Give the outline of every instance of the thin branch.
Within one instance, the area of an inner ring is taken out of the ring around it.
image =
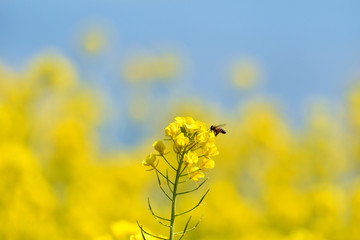
[[[189,232],[195,229],[196,229],[196,228],[200,223],[202,219],[202,216],[195,225],[191,228],[186,230],[186,232]],[[183,233],[183,231],[181,232],[176,232],[173,234],[179,235]]]
[[[177,155],[177,160],[178,166],[180,164],[180,160],[178,152],[176,155]],[[175,145],[176,150],[179,152],[179,151]],[[175,143],[174,142],[174,144],[175,144]]]
[[[158,173],[156,171],[156,178],[157,176],[159,186],[161,190],[170,201],[172,201],[172,199],[165,191],[161,183],[161,181]]]
[[[160,223],[162,225],[166,227],[170,227],[169,228],[172,226],[166,224],[159,220],[159,218],[157,218],[157,217],[153,215],[154,219]]]
[[[183,232],[180,238],[178,239],[181,240],[182,239],[186,232],[187,228],[192,216],[190,216],[186,224]]]
[[[172,200],[172,198],[167,194],[163,188],[163,186],[162,186],[160,178],[158,172],[156,172],[156,174],[158,181],[159,186],[162,191],[171,202]]]
[[[155,218],[161,219],[166,221],[170,221],[172,220],[162,217],[161,217],[155,214],[153,210],[152,209],[149,198],[148,199],[148,203],[149,209],[154,217],[157,217]]]
[[[180,173],[179,175],[181,176],[183,172],[184,172],[188,165],[186,163],[183,169]]]
[[[191,151],[195,151],[203,147],[200,147],[202,146],[199,147],[194,149]]]
[[[156,168],[155,167],[156,172],[160,174],[160,175],[166,179],[167,179],[168,183],[169,182],[174,185],[174,184],[171,180],[166,178],[166,176],[160,171]]]
[[[140,227],[141,231],[141,233],[143,240],[146,240],[146,238],[145,238],[143,229],[139,226]],[[139,225],[139,223],[137,224]]]
[[[176,168],[171,165],[173,164],[170,164],[170,163],[165,157],[162,153],[161,155],[168,165],[175,171],[177,171],[177,169]]]
[[[194,145],[189,148],[186,152],[186,153],[193,149],[197,144],[195,141]]]
[[[185,194],[193,192],[199,189],[208,179],[207,177],[206,179],[195,188],[192,190],[187,191],[183,192],[177,193],[177,195]]]
[[[166,227],[170,228],[171,226],[166,224],[162,222],[158,219],[155,218],[160,224]]]
[[[178,148],[176,146],[175,140],[172,138],[173,143],[178,153],[179,152],[180,152]],[[177,155],[177,159],[178,165],[180,163],[179,158],[179,154],[175,154]]]
[[[137,220],[137,224],[141,231],[142,239],[145,240],[146,240],[146,239],[143,232],[144,232],[143,228],[142,227]]]
[[[154,167],[145,171],[151,171],[157,168],[158,164],[159,164],[159,160],[157,160],[157,162],[155,166],[153,164],[152,167]]]
[[[171,226],[166,224],[159,220],[159,218],[158,218],[153,215],[154,219],[160,223],[162,225],[170,228]]]
[[[210,190],[209,188],[200,200],[198,204],[189,210],[186,211],[182,213],[176,215],[176,217],[187,213],[193,210],[199,206],[209,191]]]
[[[186,183],[186,182],[190,181],[190,178],[187,179],[183,181],[179,181],[178,184]]]
[[[143,229],[143,228],[139,223],[138,221],[137,223],[138,225],[141,230],[143,237],[144,237],[143,233],[147,234],[148,235],[156,238],[165,240],[169,240],[169,239],[161,237],[151,234]]]
[[[180,177],[183,177],[188,176],[188,175],[196,172],[202,170],[202,168],[201,170],[200,168],[196,170],[185,174],[180,175]]]
[[[171,188],[169,184],[169,180],[168,171],[166,168],[166,173],[167,185],[171,193],[173,193],[173,190]]]

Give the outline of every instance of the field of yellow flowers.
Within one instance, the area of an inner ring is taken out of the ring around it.
[[[177,102],[170,112],[161,116],[156,120],[165,125],[150,126],[158,130],[158,136],[150,136],[138,146],[102,151],[98,130],[104,125],[103,110],[105,104],[99,92],[79,79],[77,67],[68,59],[58,54],[42,54],[20,69],[14,70],[1,61],[0,71],[0,239],[14,240],[19,239],[69,239],[118,240],[127,239],[140,231],[135,221],[139,220],[149,229],[160,234],[167,234],[167,230],[155,221],[149,212],[146,200],[150,196],[157,211],[166,213],[168,204],[158,188],[156,178],[152,172],[147,172],[141,163],[153,149],[151,145],[154,141],[165,137],[164,127],[176,116],[191,116],[204,122],[209,126],[217,121],[219,116],[226,121],[228,134],[217,136],[217,147],[220,154],[214,158],[216,167],[206,174],[209,178],[206,184],[211,190],[200,207],[196,211],[194,218],[202,220],[196,230],[189,233],[183,239],[211,240],[228,239],[251,240],[360,240],[360,85],[356,83],[346,92],[340,108],[315,103],[303,127],[294,129],[285,119],[277,105],[265,100],[253,99],[239,106],[240,110],[229,114],[208,108],[205,103]],[[176,64],[166,57],[157,59],[158,72],[152,73],[153,67],[137,72],[143,74],[155,74],[168,76]],[[144,76],[137,76],[136,65],[132,64],[125,73],[134,81]],[[182,200],[190,206],[200,198],[203,192]],[[129,108],[141,119],[136,104]],[[171,65],[162,67],[161,62]],[[186,218],[178,220],[185,224]]]

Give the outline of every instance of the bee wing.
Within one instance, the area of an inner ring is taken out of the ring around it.
[[[227,125],[225,124],[218,124],[220,125],[215,125],[215,127],[223,127]]]

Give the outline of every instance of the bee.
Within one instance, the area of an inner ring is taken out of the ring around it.
[[[223,124],[219,125],[212,125],[210,128],[210,130],[214,132],[214,133],[216,137],[219,133],[226,134],[226,131],[220,127],[226,126],[224,125],[226,124]]]

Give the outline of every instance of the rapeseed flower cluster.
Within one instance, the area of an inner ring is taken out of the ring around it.
[[[212,158],[219,154],[215,142],[215,134],[202,122],[196,121],[191,117],[176,117],[174,122],[169,124],[165,129],[165,134],[168,138],[164,140],[169,141],[176,156],[176,161],[170,161],[164,156],[170,152],[166,152],[166,147],[163,141],[157,141],[152,145],[158,154],[150,153],[142,163],[145,166],[151,166],[149,170],[155,170],[159,185],[162,191],[171,202],[170,218],[161,217],[154,213],[149,201],[149,208],[152,214],[162,225],[167,226],[170,230],[168,237],[159,237],[146,231],[139,225],[144,240],[146,235],[156,237],[160,239],[173,240],[176,235],[180,235],[179,239],[183,238],[186,232],[195,229],[198,224],[188,230],[188,225],[191,219],[191,215],[188,220],[183,231],[175,232],[175,219],[182,215],[190,212],[200,205],[209,190],[205,193],[196,206],[185,212],[179,213],[176,208],[177,197],[181,195],[191,193],[199,189],[206,181],[206,180],[201,183],[195,188],[191,190],[179,191],[180,185],[188,181],[181,178],[186,178],[192,181],[199,181],[199,178],[204,178],[205,174],[202,171],[213,168],[215,164]],[[169,168],[175,172],[175,175],[172,179],[169,175],[167,168],[165,173],[158,169],[159,161],[157,157],[165,161]],[[168,186],[168,192],[165,191],[161,179],[165,181]],[[160,222],[164,221],[168,223]]]
[[[183,162],[189,175],[190,180],[197,181],[205,176],[202,171],[214,168],[215,164],[213,157],[219,154],[219,153],[215,144],[215,136],[214,132],[207,128],[205,124],[190,117],[176,117],[174,122],[169,124],[165,129],[165,135],[170,139],[165,139],[173,143],[173,151],[178,154],[183,154]],[[156,158],[156,154],[150,153],[142,163],[146,166],[151,166],[155,169]],[[155,149],[159,153],[158,156],[165,156],[165,145],[163,141],[156,141],[153,145]]]

